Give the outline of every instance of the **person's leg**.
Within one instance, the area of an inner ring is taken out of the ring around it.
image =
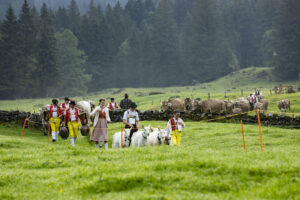
[[[78,136],[78,129],[79,125],[77,121],[75,121],[73,122],[74,132],[73,130],[74,135],[73,140],[74,140],[74,144],[75,146],[75,141]]]
[[[177,145],[180,145],[182,133],[180,132],[178,132],[177,135]]]
[[[52,141],[55,142],[56,140],[55,124],[55,119],[54,118],[50,118],[51,133],[52,137]]]
[[[105,143],[105,149],[108,149],[108,142],[107,141],[103,142]]]
[[[177,140],[175,131],[172,131],[171,138],[172,136],[172,142],[175,147],[177,144]]]
[[[136,125],[133,126],[135,127],[130,130],[129,143],[129,147],[131,143],[131,140],[133,133],[139,131],[136,129]]]
[[[55,120],[55,127],[56,131],[55,129],[56,133],[56,140],[58,140],[59,130],[60,123],[60,119],[58,116]]]
[[[99,142],[97,141],[95,141],[95,148],[98,148],[99,146]]]
[[[74,137],[74,128],[72,124],[72,122],[68,122],[68,126],[70,138],[71,145],[74,146],[74,139],[73,141]]]
[[[103,145],[103,141],[100,141],[100,147],[101,149]]]

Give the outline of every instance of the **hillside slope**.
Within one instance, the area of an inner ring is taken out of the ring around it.
[[[293,85],[296,89],[299,85],[299,83],[286,81],[287,82],[277,82],[271,73],[272,68],[256,68],[252,67],[237,71],[224,77],[212,82],[191,86],[177,87],[155,88],[116,88],[108,89],[94,93],[84,97],[71,97],[78,101],[88,99],[95,101],[97,103],[100,98],[105,98],[109,103],[110,97],[114,97],[119,104],[125,93],[128,93],[130,98],[138,104],[138,109],[142,110],[153,109],[159,110],[161,101],[167,100],[171,97],[186,98],[186,97],[199,98],[203,100],[207,99],[209,92],[210,98],[212,98],[236,100],[237,98],[242,96],[247,97],[250,93],[254,92],[254,88],[259,88],[261,91],[270,102],[270,107],[269,111],[274,112],[279,112],[277,105],[277,101],[281,99],[290,99],[292,104],[291,105],[292,111],[300,113],[300,93],[275,95],[273,90],[271,95],[270,93],[270,89],[279,84],[286,85]],[[0,110],[20,110],[33,112],[34,111],[38,111],[41,106],[51,103],[51,98],[44,99],[26,99],[11,101],[0,101]],[[241,90],[243,90],[243,95],[241,94]],[[149,95],[153,93],[157,95]],[[63,97],[61,97],[61,101],[63,101]]]

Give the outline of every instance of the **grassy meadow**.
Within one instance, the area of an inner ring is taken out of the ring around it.
[[[167,146],[121,149],[111,149],[112,134],[120,130],[121,123],[109,124],[109,150],[95,149],[93,144],[89,143],[86,137],[79,136],[75,147],[71,147],[69,141],[60,139],[57,143],[47,143],[47,137],[43,136],[41,130],[31,129],[25,129],[24,138],[20,140],[21,127],[10,124],[1,124],[0,129],[0,200],[17,199],[144,199],[159,199],[163,200],[172,199],[273,199],[300,199],[300,135],[299,130],[277,128],[273,127],[262,127],[264,152],[260,152],[260,143],[257,125],[245,125],[246,152],[243,148],[241,129],[239,124],[187,122],[187,126],[184,130],[181,147]],[[164,127],[167,122],[141,122],[145,125],[151,124],[155,127],[159,126]]]
[[[71,97],[77,101],[84,100],[94,100],[97,105],[100,98],[107,98],[107,104],[110,100],[110,97],[114,97],[118,103],[123,99],[124,93],[128,93],[130,98],[138,104],[138,109],[142,111],[147,110],[160,110],[160,105],[161,101],[166,100],[173,96],[178,96],[183,99],[187,97],[200,98],[203,100],[208,99],[208,93],[210,93],[210,98],[213,98],[235,100],[241,96],[246,97],[255,91],[255,88],[259,88],[260,90],[270,102],[269,107],[269,112],[274,112],[279,113],[279,109],[277,107],[277,101],[283,99],[289,99],[291,102],[291,112],[298,113],[300,114],[300,93],[276,95],[273,90],[271,95],[269,89],[273,89],[275,85],[293,85],[295,90],[300,86],[300,82],[277,82],[271,73],[272,68],[248,68],[232,73],[224,77],[212,82],[193,85],[195,86],[157,88],[135,88],[113,89],[108,89],[82,97]],[[47,98],[43,99],[34,99],[4,100],[0,101],[0,110],[19,110],[33,112],[39,112],[39,110],[43,105],[51,103],[51,98]],[[152,95],[148,94],[154,92],[159,92],[163,94]],[[63,103],[63,96],[59,101]],[[243,95],[241,94],[241,90],[243,90]]]
[[[109,150],[95,149],[93,144],[89,142],[87,137],[79,136],[75,147],[71,147],[69,140],[60,140],[56,143],[48,143],[48,139],[43,134],[41,130],[35,129],[25,129],[24,138],[20,139],[21,127],[13,123],[0,124],[0,200],[39,199],[117,199],[162,200],[185,199],[288,199],[300,199],[300,129],[290,129],[262,126],[264,152],[260,151],[260,139],[257,125],[244,125],[246,145],[246,151],[244,151],[240,124],[193,122],[187,122],[182,136],[182,145],[177,147],[166,146],[120,149],[111,149],[112,136],[116,132],[120,131],[121,123],[109,124]],[[261,90],[270,103],[269,112],[279,113],[276,102],[281,99],[289,99],[291,103],[291,111],[300,116],[300,93],[275,95],[273,90],[271,95],[269,90],[278,84],[300,86],[298,82],[278,82],[272,77],[270,68],[247,68],[231,74],[213,82],[183,87],[109,89],[82,97],[71,97],[77,100],[93,100],[97,102],[99,98],[115,97],[118,103],[123,97],[124,93],[128,93],[131,99],[137,103],[140,110],[159,109],[161,101],[173,96],[207,99],[209,92],[211,98],[236,100],[241,94],[241,89],[245,98],[257,88]],[[52,101],[48,99],[28,99],[0,101],[0,110],[18,110],[34,112],[38,112],[40,107]],[[145,126],[151,123],[153,127],[166,127],[166,122],[159,121],[151,122],[143,121]],[[149,95],[150,92],[161,92],[161,94]]]

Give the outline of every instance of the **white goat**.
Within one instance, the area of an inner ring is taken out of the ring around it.
[[[134,147],[139,147],[146,146],[147,142],[147,139],[150,133],[151,126],[149,125],[148,127],[144,127],[144,130],[142,131],[138,131],[134,133],[133,133],[131,141],[131,145]]]
[[[149,146],[160,145],[164,144],[165,140],[166,132],[165,130],[161,130],[160,128],[154,128],[152,133],[151,131],[150,134],[147,140],[147,145]]]
[[[118,132],[114,134],[113,139],[112,148],[121,148],[121,132]],[[123,132],[123,147],[129,147],[129,141],[130,129],[125,129]]]

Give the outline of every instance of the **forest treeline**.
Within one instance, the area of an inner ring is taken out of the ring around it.
[[[45,3],[38,9],[25,0],[19,13],[9,6],[3,19],[0,23],[0,98],[5,99],[84,95],[88,92],[98,91],[105,88],[136,87],[157,87],[181,85],[187,85],[214,80],[236,70],[252,66],[267,66],[274,67],[274,73],[279,79],[288,80],[298,79],[300,71],[300,1],[296,0],[225,0],[162,0],[158,1],[148,0],[130,0],[124,5],[118,3],[104,7],[90,0],[87,12],[81,12],[76,0],[70,0],[68,6],[55,9],[50,9]]]

